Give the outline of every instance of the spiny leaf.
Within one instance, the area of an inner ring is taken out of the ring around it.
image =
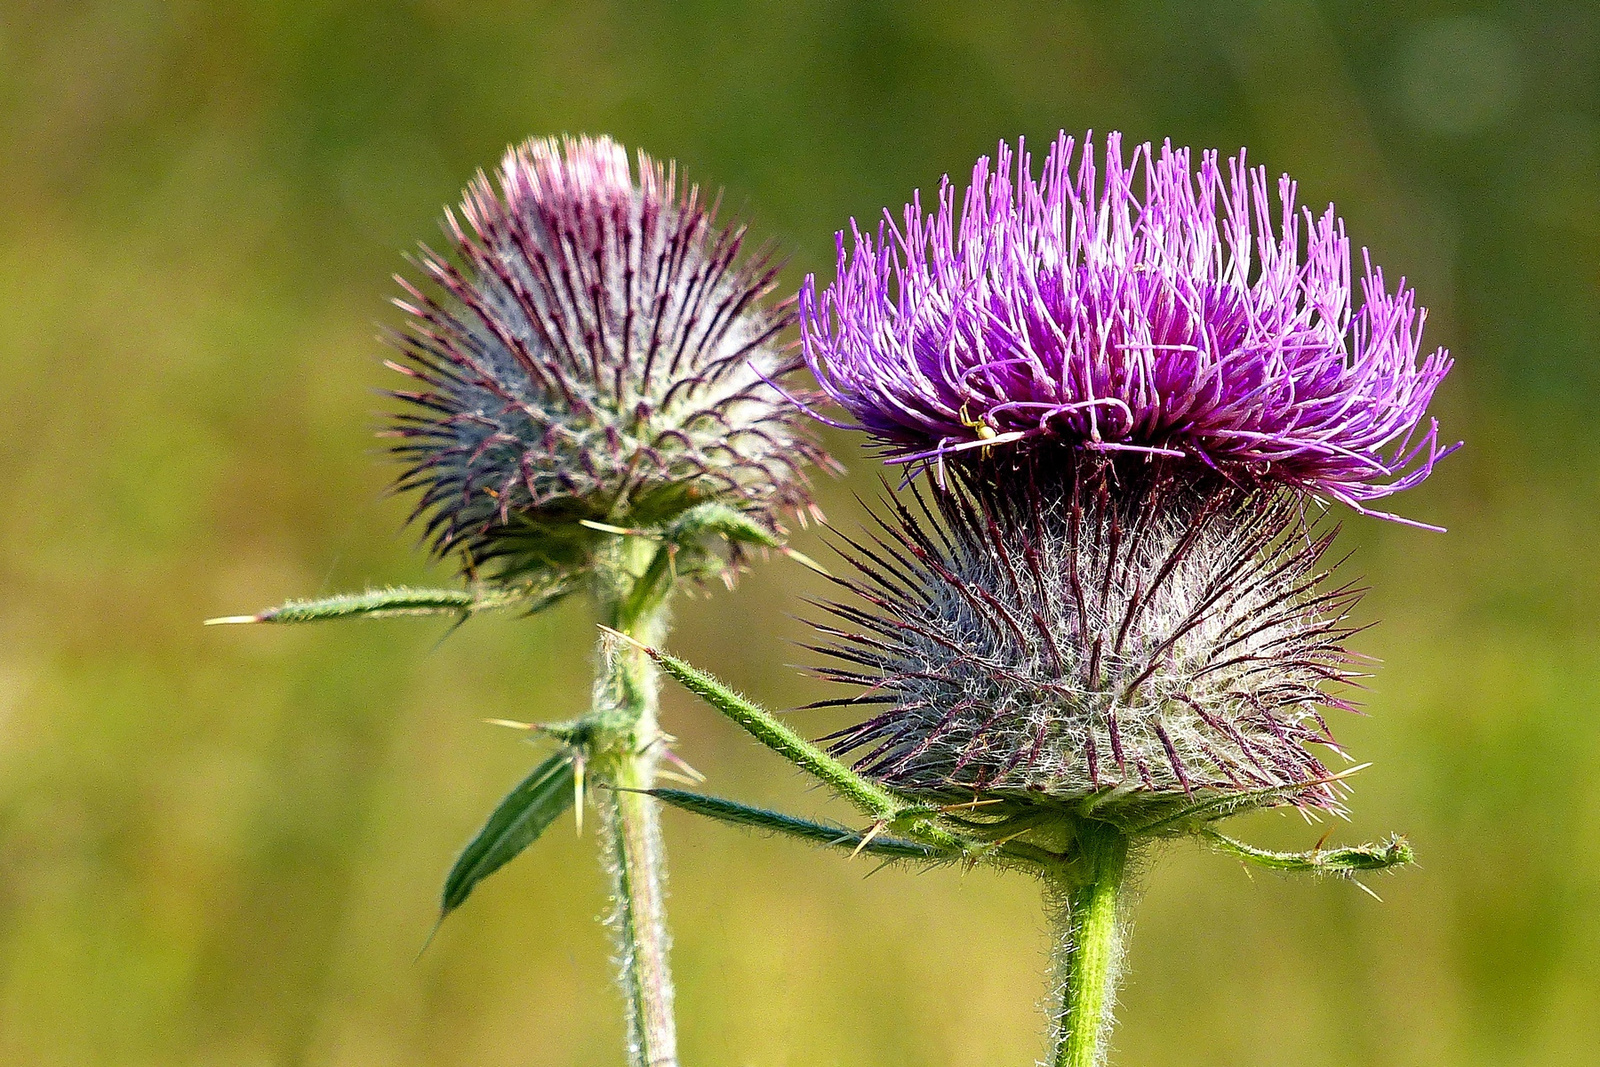
[[[666,672],[744,729],[754,738],[794,764],[827,784],[874,819],[893,819],[901,815],[906,805],[875,783],[863,777],[814,744],[804,739],[771,713],[748,700],[712,676],[666,653],[641,645],[628,636],[604,627],[613,637],[639,646]]]
[[[1410,864],[1415,858],[1412,848],[1404,838],[1394,835],[1388,841],[1330,848],[1316,848],[1302,852],[1280,852],[1257,848],[1208,829],[1202,833],[1219,850],[1262,868],[1281,872],[1347,876],[1358,872],[1383,870]]]
[[[572,752],[564,751],[552,756],[536,768],[503,799],[477,834],[461,853],[446,878],[441,901],[441,921],[465,901],[477,884],[511,860],[531,844],[575,802],[575,774]]]
[[[727,799],[685,790],[660,788],[645,791],[651,796],[681,809],[728,823],[782,834],[825,845],[840,847],[893,858],[928,859],[943,858],[946,854],[928,844],[878,834],[869,838],[863,833],[746,805]]]
[[[253,615],[229,616],[206,620],[206,625],[256,623],[302,623],[357,618],[378,618],[435,615],[467,616],[480,611],[511,606],[528,600],[531,590],[516,588],[498,589],[425,589],[395,587],[356,594],[341,594],[313,600],[293,600]]]

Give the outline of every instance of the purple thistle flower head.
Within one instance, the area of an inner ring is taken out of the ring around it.
[[[1291,486],[1369,511],[1368,503],[1417,484],[1456,446],[1442,447],[1426,406],[1452,363],[1442,348],[1419,359],[1424,312],[1402,280],[1393,290],[1365,256],[1359,308],[1352,293],[1350,243],[1331,205],[1320,217],[1295,206],[1295,183],[1283,176],[1274,206],[1265,170],[1204,151],[1195,170],[1189,150],[1139,145],[1125,161],[1119,135],[1108,135],[1102,175],[1087,140],[1074,162],[1074,140],[1062,133],[1035,180],[1027,152],[1000,144],[994,164],[982,157],[960,202],[948,177],[930,214],[914,196],[899,225],[889,216],[874,238],[853,225],[853,252],[839,233],[837,279],[821,293],[810,276],[799,294],[804,355],[825,391],[899,462],[940,465],[978,451],[1055,444],[1106,455],[1128,452],[1180,457],[1244,485]]]
[[[454,257],[424,249],[418,266],[441,293],[438,299],[402,278],[407,329],[391,338],[407,359],[391,366],[420,384],[392,395],[408,404],[388,430],[406,467],[398,487],[421,490],[416,512],[438,552],[459,551],[468,570],[492,561],[503,576],[546,570],[580,572],[597,535],[583,520],[621,527],[660,528],[702,503],[724,504],[771,530],[782,512],[810,509],[805,464],[827,460],[803,430],[803,419],[772,382],[800,366],[775,341],[793,313],[768,301],[778,269],[765,253],[742,258],[743,226],[720,226],[696,187],[679,184],[675,171],[640,152],[635,174],[624,149],[609,139],[533,140],[506,153],[496,187],[480,172],[444,224]]]

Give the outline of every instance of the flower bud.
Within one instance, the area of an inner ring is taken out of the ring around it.
[[[407,404],[389,431],[406,466],[397,486],[421,491],[414,514],[439,554],[458,552],[467,571],[488,565],[505,581],[545,571],[567,576],[586,569],[598,535],[587,523],[658,530],[700,503],[726,504],[770,531],[779,528],[780,513],[810,508],[805,465],[825,459],[774,382],[797,367],[776,341],[793,315],[767,301],[778,269],[764,253],[743,258],[744,228],[719,225],[696,187],[681,185],[673,168],[639,153],[636,175],[623,148],[607,138],[530,141],[505,155],[495,189],[481,172],[444,222],[453,257],[423,249],[418,265],[439,295],[401,279],[409,323],[394,339],[416,388],[391,394]]]

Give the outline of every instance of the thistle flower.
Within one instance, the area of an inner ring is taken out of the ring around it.
[[[778,269],[765,253],[742,259],[743,227],[719,225],[695,186],[681,186],[675,171],[640,152],[635,176],[623,148],[608,138],[531,141],[507,153],[498,172],[498,193],[480,172],[445,225],[456,260],[423,247],[419,267],[445,295],[438,301],[401,277],[409,326],[391,339],[407,358],[393,367],[419,382],[417,390],[392,393],[410,406],[393,420],[394,450],[408,465],[397,486],[422,490],[415,513],[439,554],[459,550],[467,571],[492,560],[504,577],[545,569],[582,569],[596,534],[582,522],[655,529],[699,503],[719,501],[770,531],[782,513],[810,507],[804,465],[825,458],[797,425],[799,418],[771,382],[798,367],[775,343],[793,315],[766,302]]]
[[[1393,290],[1365,255],[1360,308],[1353,308],[1349,241],[1331,205],[1320,217],[1295,207],[1295,182],[1281,178],[1275,213],[1264,168],[1247,169],[1243,151],[1223,169],[1216,151],[1203,152],[1196,173],[1188,149],[1139,145],[1125,163],[1118,134],[1108,135],[1102,176],[1086,140],[1073,172],[1074,139],[1057,138],[1036,181],[1020,142],[1016,158],[1002,142],[994,164],[980,158],[959,208],[948,177],[930,214],[914,196],[898,226],[888,214],[875,239],[854,226],[853,253],[839,233],[837,278],[822,293],[808,276],[799,298],[805,357],[824,389],[899,462],[937,463],[978,450],[1047,440],[1102,454],[1126,451],[1174,457],[1223,472],[1240,484],[1294,486],[1366,511],[1368,503],[1421,482],[1445,454],[1426,406],[1452,363],[1442,348],[1419,360],[1424,313],[1403,281]]]
[[[673,806],[723,821],[900,862],[987,864],[1040,876],[1054,916],[1052,1067],[1102,1067],[1126,924],[1123,893],[1132,863],[1159,839],[1190,835],[1229,855],[1272,870],[1348,877],[1411,863],[1412,851],[1402,839],[1289,853],[1259,849],[1220,834],[1217,821],[1244,810],[1290,803],[1310,812],[1341,809],[1345,773],[1330,773],[1311,748],[1337,749],[1320,708],[1349,706],[1337,690],[1353,676],[1349,616],[1361,590],[1334,583],[1324,559],[1337,531],[1316,532],[1304,493],[1278,484],[1248,485],[1179,457],[1099,453],[1058,444],[962,454],[950,482],[912,483],[869,539],[844,539],[859,577],[837,580],[853,597],[821,604],[834,618],[817,626],[827,640],[816,650],[843,663],[820,672],[858,691],[813,705],[877,710],[816,744],[708,674],[654,649],[652,660],[766,746],[829,787],[871,821],[862,828],[831,825],[695,792],[658,788],[650,794]]]
[[[656,643],[666,637],[670,597],[683,582],[717,574],[730,583],[745,544],[779,547],[779,514],[810,509],[805,463],[826,461],[776,381],[801,365],[780,351],[776,338],[794,320],[791,307],[767,302],[778,270],[767,253],[742,258],[743,227],[719,225],[695,186],[680,186],[675,171],[640,152],[635,174],[622,147],[606,138],[529,141],[504,156],[496,189],[481,172],[445,221],[452,256],[424,248],[417,264],[439,293],[438,299],[400,277],[408,326],[391,337],[406,361],[389,364],[419,385],[392,395],[408,405],[387,430],[406,465],[397,487],[421,490],[414,514],[438,554],[457,553],[471,586],[466,592],[409,590],[302,606],[256,618],[305,618],[460,605],[459,615],[513,603],[533,611],[586,584],[607,634]],[[441,918],[569,808],[598,807],[618,970],[627,1012],[629,1062],[639,1066],[677,1063],[664,894],[665,861],[655,809],[645,796],[672,739],[658,727],[658,676],[646,656],[601,639],[591,708],[571,723],[513,724],[554,741],[559,748],[505,798],[451,868],[441,900]]]
[[[996,864],[1041,875],[1056,915],[1054,1067],[1099,1067],[1104,1058],[1124,924],[1121,901],[1131,859],[1156,839],[1193,834],[1225,852],[1276,870],[1350,875],[1409,863],[1403,840],[1293,854],[1256,849],[1219,834],[1216,821],[1245,809],[1284,804],[1338,811],[1344,775],[1329,772],[1315,749],[1338,751],[1321,709],[1350,707],[1339,689],[1355,676],[1349,617],[1361,590],[1334,581],[1324,559],[1337,531],[1316,529],[1313,494],[1357,508],[1423,481],[1445,453],[1426,405],[1451,364],[1442,349],[1419,361],[1422,315],[1403,282],[1393,292],[1368,264],[1360,309],[1352,308],[1349,245],[1337,215],[1297,212],[1293,182],[1282,180],[1275,226],[1265,173],[1205,152],[1196,174],[1187,151],[1141,145],[1125,165],[1118,137],[1109,137],[1102,179],[1086,146],[1072,175],[1073,140],[1061,135],[1036,182],[1025,153],[979,161],[959,214],[948,179],[930,216],[916,200],[848,254],[840,234],[837,280],[820,295],[809,277],[799,297],[804,356],[824,388],[896,461],[937,468],[931,485],[913,481],[870,539],[844,539],[859,577],[837,580],[854,597],[825,603],[823,675],[858,691],[813,705],[873,709],[817,746],[713,678],[656,651],[652,659],[770,748],[828,785],[873,820],[865,830],[842,829],[705,795],[657,789],[653,796],[711,817],[899,860]]]
[[[1352,673],[1342,642],[1359,590],[1333,585],[1322,561],[1335,532],[1313,533],[1294,493],[1236,488],[1219,480],[1199,488],[1178,465],[1166,459],[1114,471],[1093,461],[1028,463],[1021,470],[993,471],[994,461],[965,467],[960,489],[914,494],[915,507],[898,500],[874,543],[849,542],[859,578],[843,583],[855,597],[825,605],[842,625],[819,626],[834,642],[820,650],[848,665],[822,668],[824,676],[865,690],[836,704],[885,706],[878,713],[831,736],[835,754],[858,753],[857,771],[903,793],[943,802],[965,797],[1076,809],[1093,796],[1098,819],[1130,825],[1203,796],[1240,798],[1227,807],[1288,802],[1311,807],[1337,807],[1335,783],[1308,744],[1336,748],[1319,708],[1349,706],[1335,691]]]

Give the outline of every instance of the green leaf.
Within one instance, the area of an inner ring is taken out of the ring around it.
[[[1329,848],[1317,848],[1302,852],[1280,852],[1257,848],[1208,829],[1202,832],[1206,839],[1221,851],[1262,868],[1282,872],[1348,876],[1359,872],[1389,869],[1410,864],[1416,859],[1412,848],[1404,838],[1395,835],[1385,842]]]
[[[667,527],[667,538],[673,542],[682,543],[707,534],[717,534],[735,544],[751,544],[777,551],[794,561],[826,577],[832,577],[827,570],[809,557],[783,543],[776,534],[747,515],[725,504],[713,502],[691,508]]]
[[[669,540],[681,543],[691,538],[717,533],[732,542],[758,545],[767,548],[779,548],[781,543],[774,533],[742,512],[726,504],[715,502],[708,502],[688,509],[667,526],[666,535]]]
[[[406,616],[449,615],[464,617],[481,611],[512,606],[528,601],[533,590],[515,587],[488,589],[425,589],[396,587],[357,594],[341,594],[314,600],[293,600],[253,615],[221,617],[207,620],[206,625],[257,623],[303,623],[358,618],[382,618]]]
[[[573,753],[564,751],[552,756],[533,771],[503,799],[477,834],[461,853],[446,878],[441,901],[441,921],[465,901],[477,884],[514,858],[531,844],[575,802],[575,774]]]
[[[860,775],[816,745],[804,739],[774,715],[745,698],[714,677],[670,655],[647,647],[646,651],[663,670],[725,715],[764,745],[822,781],[874,819],[893,820],[904,814],[906,805],[882,787]],[[624,635],[616,634],[619,639],[632,641]]]
[[[659,788],[645,791],[651,796],[680,809],[736,825],[783,834],[812,842],[893,858],[924,859],[952,858],[956,854],[943,852],[930,845],[910,840],[879,835],[870,837],[863,833],[746,805],[727,799],[685,790]]]

